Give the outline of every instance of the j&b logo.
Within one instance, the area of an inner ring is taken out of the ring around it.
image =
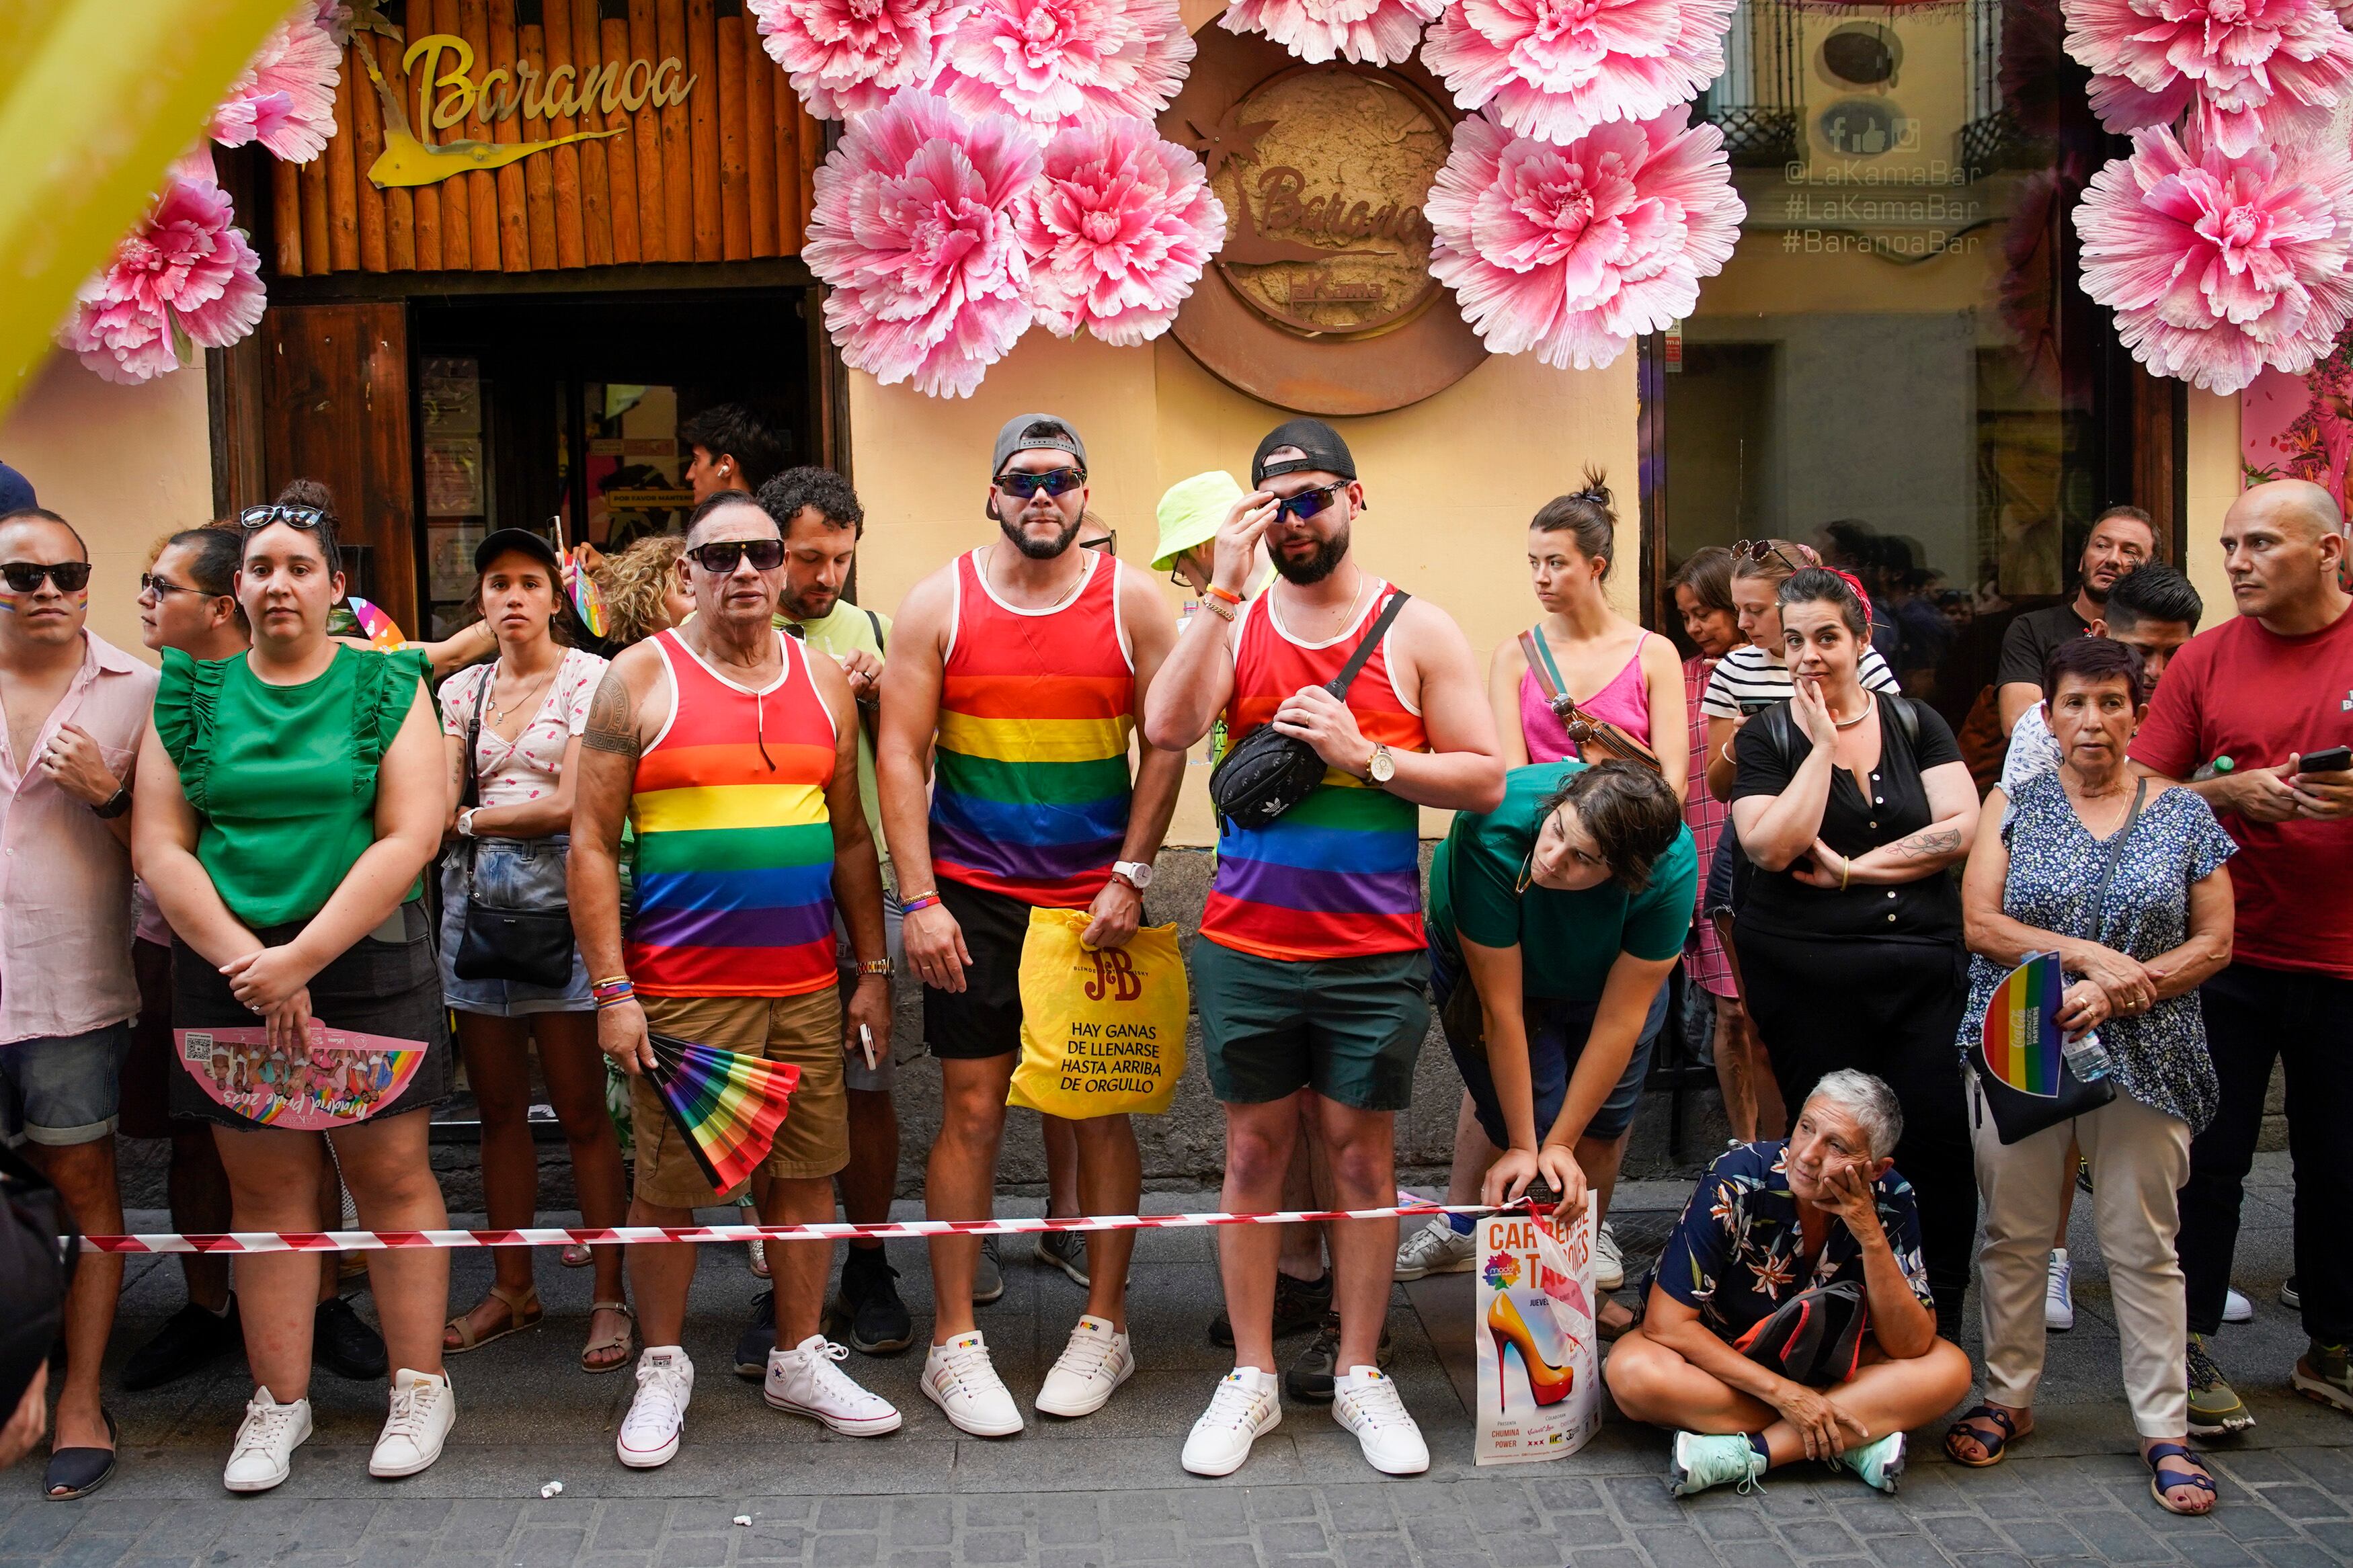
[[[1135,972],[1132,958],[1123,949],[1097,949],[1088,955],[1093,960],[1095,976],[1086,984],[1085,994],[1089,1001],[1102,1001],[1107,996],[1123,1003],[1134,1001],[1141,994],[1144,980]]]

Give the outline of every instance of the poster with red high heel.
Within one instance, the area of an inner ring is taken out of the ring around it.
[[[1573,1454],[1593,1436],[1600,1423],[1599,1363],[1594,1305],[1593,1220],[1590,1210],[1566,1228],[1523,1213],[1480,1220],[1474,1297],[1478,1405],[1475,1458],[1479,1465],[1535,1462]]]

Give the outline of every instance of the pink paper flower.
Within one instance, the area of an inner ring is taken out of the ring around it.
[[[748,0],[768,54],[783,68],[811,113],[820,119],[844,119],[881,107],[895,89],[922,83],[934,68],[944,0]]]
[[[1426,27],[1445,8],[1445,0],[1236,0],[1219,19],[1219,26],[1234,33],[1259,32],[1308,63],[1321,63],[1339,57],[1359,64],[1383,66],[1399,63],[1409,57]]]
[[[137,384],[192,362],[197,348],[226,348],[248,335],[261,319],[267,300],[259,274],[259,259],[240,231],[231,226],[231,203],[213,179],[208,156],[201,153],[174,163],[154,205],[137,228],[119,244],[111,264],[84,285],[58,340],[96,374],[120,384]]]
[[[1040,142],[1060,128],[1124,116],[1155,118],[1180,87],[1198,47],[1182,22],[1177,0],[973,0],[958,12],[940,46],[939,63],[929,86],[965,114],[1005,113],[1022,121]]]
[[[334,132],[333,99],[340,79],[343,53],[314,0],[307,0],[276,26],[214,113],[207,131],[215,142],[232,149],[257,141],[280,160],[302,163],[319,155]]]
[[[2091,105],[2110,131],[2118,132],[2178,122],[2185,110],[2196,109],[2203,132],[2222,152],[2235,158],[2289,135],[2317,134],[2353,80],[2353,37],[2328,0],[2063,0],[2069,54],[2095,73]]]
[[[1029,268],[1012,214],[1015,201],[1040,170],[1040,151],[1020,125],[1003,115],[965,121],[941,98],[908,89],[880,110],[858,118],[815,175],[814,207],[803,259],[831,289],[825,302],[825,323],[849,366],[872,373],[886,385],[909,379],[926,395],[967,396],[1029,324]]]
[[[2210,144],[2193,154],[2167,129],[2137,132],[2131,155],[2110,162],[2094,176],[2073,218],[2082,243],[2083,285],[2092,299],[2114,310],[2120,339],[2148,369],[2223,395],[2239,391],[2264,366],[2299,374],[2327,353],[2353,314],[2353,166],[2341,149],[2263,149],[2236,158]]]
[[[1557,143],[1570,143],[1597,125],[1620,121],[1648,121],[1686,102],[1725,68],[1721,40],[1734,16],[1736,0],[1458,0],[1447,5],[1421,48],[1423,64],[1444,79],[1459,107],[1473,110],[1492,104],[1505,129]]]
[[[1210,188],[1201,161],[1190,151],[1161,139],[1150,121],[1124,118],[1058,132],[1045,149],[1042,174],[1018,200],[1014,215],[1030,268],[1030,297],[1039,320],[1057,336],[1071,337],[1082,327],[1104,342],[1131,347],[1164,333],[1225,236],[1226,212]]]
[[[1465,318],[1494,353],[1534,352],[1548,365],[1586,369],[1609,364],[1636,335],[1662,328],[1692,312],[1700,278],[1718,273],[1733,250],[1746,209],[1731,185],[1720,132],[1714,125],[1687,126],[1684,110],[1649,121],[1603,125],[1564,147],[1512,133],[1483,116],[1473,116],[1456,126],[1451,155],[1428,197],[1426,211],[1435,232],[1430,271],[1454,290]]]

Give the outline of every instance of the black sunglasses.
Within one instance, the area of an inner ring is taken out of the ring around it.
[[[683,552],[710,574],[721,576],[732,574],[742,561],[748,559],[754,571],[763,572],[775,570],[782,564],[786,551],[784,542],[779,538],[745,541],[715,542]]]
[[[1327,508],[1350,481],[1339,480],[1327,485],[1306,490],[1279,500],[1272,526],[1280,526],[1287,515],[1303,521],[1313,518]]]
[[[1737,559],[1744,558],[1761,563],[1769,556],[1778,560],[1793,573],[1800,569],[1798,563],[1791,562],[1773,540],[1737,540],[1731,547],[1732,553]]]
[[[142,595],[151,594],[160,601],[171,593],[183,593],[203,597],[218,597],[227,596],[209,594],[198,587],[178,584],[154,574],[142,573],[140,579]]]
[[[239,513],[239,525],[248,530],[258,530],[277,523],[283,523],[301,530],[316,530],[329,515],[317,508],[273,504],[248,508]]]
[[[1050,497],[1058,498],[1086,484],[1085,470],[1073,468],[1059,468],[1042,472],[1010,472],[999,475],[994,481],[997,489],[1009,495],[1025,500],[1042,491]]]
[[[88,562],[70,562],[47,564],[21,562],[10,562],[0,565],[0,577],[10,590],[20,595],[37,592],[45,577],[54,583],[62,593],[79,592],[87,586],[92,568]]]
[[[1116,555],[1116,533],[1115,529],[1101,537],[1084,541],[1082,547],[1101,552],[1107,555]]]

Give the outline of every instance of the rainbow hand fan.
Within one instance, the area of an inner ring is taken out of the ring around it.
[[[649,1075],[664,1107],[715,1192],[725,1194],[742,1184],[767,1153],[801,1072],[798,1067],[658,1034],[649,1035],[657,1064]]]
[[[1991,994],[1982,1023],[1982,1052],[1988,1070],[1999,1081],[2020,1093],[2043,1099],[2056,1099],[2062,1084],[2062,1032],[2055,1021],[2065,983],[2058,952],[2035,953],[2010,973]]]
[[[380,651],[396,651],[406,646],[406,638],[391,616],[380,607],[363,598],[354,595],[347,597],[347,604],[364,636],[367,637],[372,647]]]
[[[571,596],[574,607],[580,620],[592,635],[600,638],[607,636],[609,624],[605,598],[593,575],[586,569],[575,564],[572,572]]]

